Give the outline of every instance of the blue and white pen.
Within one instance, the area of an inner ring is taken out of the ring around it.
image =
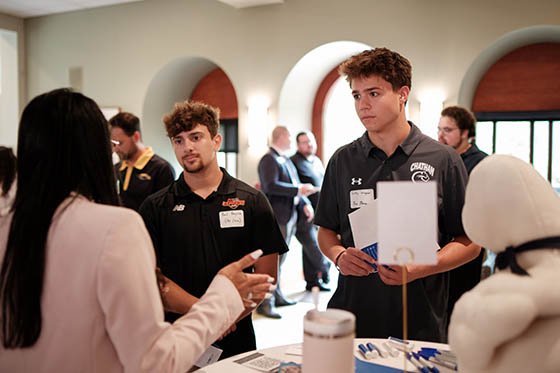
[[[399,350],[405,352],[410,352],[414,349],[414,345],[412,342],[406,341],[403,340],[395,337],[389,337],[388,340],[391,344],[393,346]]]
[[[407,358],[420,372],[425,373],[430,373],[428,369],[423,367],[409,352],[405,352]]]
[[[387,342],[383,342],[382,345],[392,357],[397,357],[399,353],[399,351],[393,347],[388,343]]]
[[[369,359],[368,360],[372,358],[371,356],[371,352],[369,351],[365,345],[361,344],[358,345],[359,350],[365,359]]]
[[[372,343],[371,342],[372,347],[377,351],[382,358],[387,358],[389,356],[387,352],[380,348],[376,345]]]
[[[376,358],[380,356],[379,353],[375,347],[372,343],[369,342],[366,344],[373,358]]]
[[[418,360],[423,367],[428,369],[430,372],[435,373],[439,373],[439,370],[431,363],[426,360],[415,352],[412,352],[413,357]]]
[[[450,361],[442,360],[434,356],[428,359],[429,361],[434,363],[445,367],[456,371],[458,370],[458,365],[455,363]]]

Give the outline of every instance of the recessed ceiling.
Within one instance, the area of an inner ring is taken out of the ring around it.
[[[217,0],[223,3],[227,4],[235,8],[243,8],[275,4],[280,4],[284,3],[284,0]]]
[[[141,1],[143,0],[0,0],[0,13],[25,18],[72,11],[118,4],[132,2]]]

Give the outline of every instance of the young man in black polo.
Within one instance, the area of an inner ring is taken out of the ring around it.
[[[147,197],[172,183],[174,179],[174,172],[171,166],[167,161],[155,154],[151,148],[143,144],[140,128],[140,119],[133,114],[126,112],[121,112],[112,117],[109,121],[113,149],[118,155],[121,161],[114,166],[119,182],[119,195],[124,206],[137,211],[143,201]]]
[[[213,278],[220,268],[257,249],[263,250],[264,254],[254,265],[254,271],[277,278],[278,256],[288,250],[270,206],[266,198],[261,192],[234,178],[218,166],[216,154],[220,147],[222,139],[218,131],[219,125],[218,110],[202,103],[187,101],[175,104],[173,112],[164,117],[164,123],[176,156],[184,171],[174,183],[146,199],[139,211],[143,218],[152,239],[161,273],[171,281],[168,292],[163,292],[163,300],[167,310],[176,313],[167,315],[167,320],[172,321],[188,311],[193,304],[203,295]],[[255,337],[250,314],[262,299],[251,299],[254,303],[246,309],[230,332],[215,344],[223,350],[221,358],[256,349]]]
[[[422,134],[418,128],[405,117],[405,105],[411,88],[411,66],[408,60],[384,47],[363,52],[350,58],[341,65],[340,72],[350,83],[356,111],[366,130],[362,137],[341,148],[332,156],[327,167],[315,220],[319,228],[318,239],[322,252],[334,262],[340,272],[338,288],[327,306],[349,310],[357,316],[356,337],[375,337],[402,336],[402,298],[401,289],[403,269],[399,266],[379,267],[379,273],[374,273],[371,265],[365,262],[376,263],[374,259],[354,246],[347,214],[356,210],[351,207],[368,202],[361,196],[375,197],[377,181],[402,180],[417,182],[437,181],[439,246],[437,265],[406,265],[408,283],[408,338],[440,342],[446,340],[448,275],[447,271],[476,257],[481,250],[465,236],[461,221],[461,213],[467,176],[463,163],[455,151]],[[363,193],[350,193],[360,189]]]

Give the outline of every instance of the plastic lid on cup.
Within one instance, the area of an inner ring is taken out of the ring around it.
[[[355,316],[349,311],[337,309],[328,309],[324,311],[312,310],[308,311],[304,318],[304,332],[315,336],[326,337],[341,337],[355,332]]]

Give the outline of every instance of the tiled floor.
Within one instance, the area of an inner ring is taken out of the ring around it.
[[[305,282],[303,278],[302,265],[301,246],[294,237],[291,243],[288,255],[282,269],[281,286],[284,295],[291,299],[298,300],[297,305],[276,308],[276,311],[282,315],[282,319],[273,319],[264,317],[253,312],[253,323],[256,335],[257,343],[257,349],[261,349],[281,345],[303,342],[303,320],[305,313],[314,307],[311,293],[305,291]],[[331,292],[320,292],[319,297],[319,309],[325,309],[328,302],[336,286],[338,277],[338,271],[331,265],[330,277],[332,281],[327,285],[331,288]]]

